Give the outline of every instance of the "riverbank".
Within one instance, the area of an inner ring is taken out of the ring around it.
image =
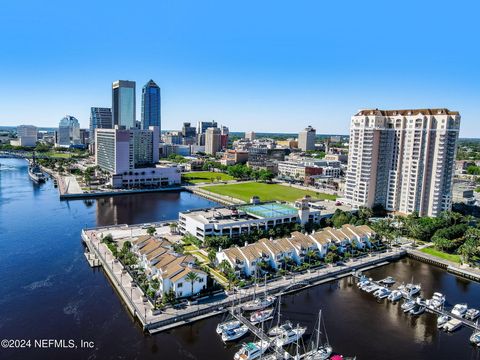
[[[417,260],[440,267],[448,271],[449,272],[462,277],[479,282],[480,282],[480,270],[466,266],[462,266],[454,262],[446,260],[436,256],[414,249],[406,249],[408,256]]]
[[[234,294],[218,293],[214,296],[200,299],[194,304],[188,306],[184,309],[176,309],[170,308],[161,312],[154,310],[152,305],[145,298],[141,290],[136,286],[128,273],[96,235],[97,232],[114,231],[120,227],[110,227],[97,229],[86,229],[82,230],[81,236],[89,251],[100,263],[111,283],[131,313],[140,323],[144,330],[150,333],[155,333],[167,330],[202,319],[217,315],[235,303],[248,301],[252,299],[255,293],[265,292],[269,294],[276,295],[297,291],[328,282],[337,280],[350,275],[355,271],[360,270],[364,271],[373,267],[382,266],[399,259],[407,253],[401,249],[388,252],[376,254],[364,258],[351,260],[344,265],[338,266],[330,266],[315,270],[292,274],[269,282],[265,285],[243,289]],[[128,226],[131,232],[139,234],[142,228],[137,226]]]

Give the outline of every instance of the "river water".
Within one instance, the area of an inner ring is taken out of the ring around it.
[[[26,161],[15,159],[0,159],[0,339],[31,339],[31,347],[20,349],[0,349],[0,359],[231,359],[239,344],[225,346],[214,332],[220,318],[213,318],[152,336],[146,336],[124,307],[101,269],[91,269],[83,256],[83,246],[80,240],[80,230],[86,226],[128,223],[141,223],[176,218],[179,210],[210,206],[214,203],[186,192],[175,192],[120,196],[87,201],[59,201],[58,194],[51,181],[38,186],[28,179]],[[336,282],[322,285],[282,298],[282,317],[308,327],[308,334],[312,333],[319,309],[322,309],[329,341],[337,352],[363,359],[480,359],[479,351],[468,343],[471,330],[464,328],[452,334],[440,333],[436,327],[436,318],[429,313],[416,318],[404,315],[398,305],[375,301],[372,296],[357,289],[350,277]],[[438,291],[446,294],[448,303],[466,302],[480,308],[480,285],[454,276],[438,268],[409,259],[404,260],[372,270],[368,273],[376,279],[392,275],[399,281],[421,281],[425,295]],[[37,343],[40,339],[73,340],[78,348],[60,348]],[[94,348],[81,348],[80,340],[92,342]]]

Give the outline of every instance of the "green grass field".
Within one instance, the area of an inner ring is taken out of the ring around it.
[[[182,174],[183,181],[194,184],[200,183],[211,182],[224,181],[233,180],[234,178],[227,174],[222,173],[212,172],[204,171],[206,172],[191,172]]]
[[[276,184],[249,182],[250,183],[245,183],[222,185],[218,185],[203,187],[203,189],[218,194],[233,197],[248,202],[253,195],[260,196],[260,201],[286,201],[291,202],[310,194],[311,198],[322,199],[335,200],[336,196],[328,194],[300,189]]]
[[[436,249],[432,247],[427,247],[429,248],[424,248],[420,250],[421,252],[437,257],[442,258],[442,259],[457,263],[461,263],[461,259],[459,255],[445,253]]]

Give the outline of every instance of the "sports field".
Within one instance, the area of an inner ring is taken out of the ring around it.
[[[233,197],[248,202],[253,195],[260,196],[260,201],[285,201],[292,202],[309,194],[313,198],[335,200],[337,196],[328,194],[291,187],[277,184],[273,184],[253,182],[244,183],[223,185],[207,186],[202,189],[218,194]]]
[[[201,183],[233,180],[234,178],[227,174],[215,172],[200,171],[198,172],[190,172],[182,174],[182,180],[189,183],[194,184]]]

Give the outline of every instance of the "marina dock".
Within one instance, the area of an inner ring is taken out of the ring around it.
[[[295,292],[314,286],[349,276],[356,270],[364,270],[385,265],[406,255],[404,249],[381,253],[350,261],[346,265],[338,266],[330,266],[276,279],[267,283],[267,290],[260,286],[241,289],[234,295],[226,295],[223,291],[217,293],[210,297],[198,299],[196,303],[188,306],[184,309],[178,309],[168,308],[163,311],[155,310],[151,304],[147,301],[142,292],[136,285],[131,277],[121,263],[114,258],[106,246],[95,235],[95,231],[100,231],[100,229],[83,229],[81,235],[82,239],[89,251],[99,262],[120,297],[124,301],[132,315],[137,318],[144,330],[150,333],[155,333],[171,329],[195,321],[220,314],[227,311],[239,301],[246,302],[253,299],[255,293],[262,291],[270,295],[277,295]],[[111,231],[127,225],[120,225],[102,229],[102,231]],[[141,227],[128,226],[133,230]]]

